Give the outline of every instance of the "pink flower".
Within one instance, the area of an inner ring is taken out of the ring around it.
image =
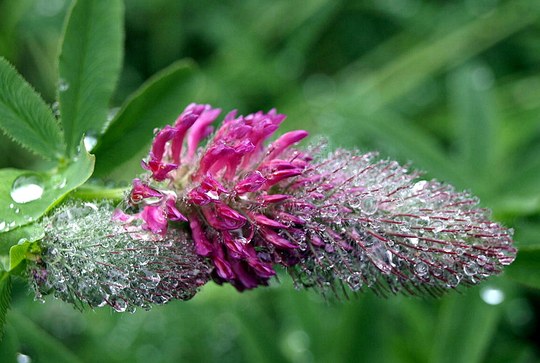
[[[173,126],[167,126],[157,133],[147,160],[142,166],[150,172],[141,180],[135,178],[130,198],[131,207],[139,211],[130,218],[118,213],[117,218],[125,223],[142,220],[141,228],[163,237],[172,222],[188,221],[182,228],[190,229],[196,252],[210,260],[214,267],[213,277],[218,283],[229,282],[241,291],[263,285],[275,274],[273,265],[280,264],[287,267],[297,284],[337,290],[342,283],[354,290],[367,286],[380,293],[428,291],[437,294],[450,287],[477,283],[513,261],[516,251],[511,242],[512,232],[489,220],[487,211],[478,208],[476,199],[439,182],[418,180],[418,175],[392,161],[377,160],[373,154],[353,153],[341,150],[326,155],[318,144],[303,151],[294,147],[308,135],[302,130],[287,132],[270,144],[266,143],[286,117],[273,110],[240,117],[234,111],[226,115],[222,125],[202,148],[200,144],[213,130],[211,124],[221,111],[206,105],[190,104]]]

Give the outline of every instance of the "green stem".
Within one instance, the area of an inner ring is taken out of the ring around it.
[[[102,188],[91,186],[85,186],[78,188],[72,192],[71,196],[75,198],[89,201],[96,200],[102,200],[104,199],[116,201],[122,200],[125,196],[129,188]]]

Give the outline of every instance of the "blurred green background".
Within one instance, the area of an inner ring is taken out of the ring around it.
[[[112,108],[116,107],[149,76],[178,59],[191,57],[198,65],[203,81],[197,100],[179,100],[179,113],[189,101],[211,103],[226,110],[235,108],[244,113],[273,108],[289,115],[283,130],[302,128],[329,138],[332,145],[380,151],[383,156],[411,163],[431,177],[446,181],[479,195],[483,205],[494,210],[494,218],[515,229],[516,244],[523,252],[540,247],[540,2],[536,0],[461,0],[457,1],[383,0],[360,1],[332,0],[228,0],[224,1],[126,0],[126,49],[124,69]],[[296,291],[285,275],[270,288],[238,294],[230,287],[207,286],[190,302],[177,302],[131,315],[102,310],[79,313],[68,305],[49,298],[45,304],[34,302],[23,282],[17,283],[5,339],[0,346],[0,362],[12,352],[22,353],[33,362],[499,362],[540,362],[540,301],[538,252],[518,260],[506,273],[477,287],[437,299],[396,296],[384,300],[365,293],[345,302],[325,301],[311,291]],[[0,0],[0,54],[10,60],[49,103],[54,99],[55,61],[62,24],[69,0]],[[0,141],[0,166],[29,167],[38,161],[3,137]],[[122,170],[135,172],[138,162],[135,157]]]

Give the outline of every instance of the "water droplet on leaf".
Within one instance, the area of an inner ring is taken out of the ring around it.
[[[58,88],[59,92],[64,92],[68,90],[69,88],[69,84],[66,80],[62,79],[60,79],[58,84]]]
[[[21,204],[26,203],[37,200],[43,195],[44,189],[43,182],[41,177],[35,174],[26,174],[18,177],[13,183],[10,194],[12,199],[16,202]]]
[[[95,146],[97,143],[97,136],[98,136],[96,132],[92,130],[89,130],[85,135],[83,140],[85,147],[88,152],[92,150]]]

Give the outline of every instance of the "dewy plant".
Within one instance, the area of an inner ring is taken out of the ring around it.
[[[304,130],[287,132],[268,145],[266,141],[276,130],[285,117],[274,110],[244,116],[228,113],[215,134],[211,126],[221,110],[191,103],[172,126],[166,126],[157,133],[148,156],[141,165],[148,172],[133,180],[133,185],[123,204],[115,209],[104,203],[67,204],[42,220],[46,236],[41,240],[42,254],[30,267],[31,280],[39,295],[51,291],[60,298],[75,303],[85,303],[93,307],[109,304],[117,310],[193,297],[199,286],[212,279],[218,283],[230,283],[240,291],[268,284],[276,265],[284,265],[298,286],[313,287],[322,292],[340,294],[345,285],[355,292],[366,286],[381,294],[401,292],[438,294],[461,285],[471,285],[499,272],[516,258],[510,231],[489,219],[487,211],[478,207],[478,199],[439,182],[422,180],[395,161],[377,159],[376,155],[343,150],[327,151],[321,141],[305,149],[295,148],[295,144],[307,136]],[[199,144],[210,135],[210,139],[203,147]]]
[[[122,63],[122,1],[82,0],[74,2],[67,19],[58,62],[57,102],[49,107],[4,58],[0,58],[0,128],[6,135],[44,160],[40,170],[1,169],[0,177],[0,332],[10,303],[12,279],[19,276],[29,280],[38,299],[50,293],[81,308],[109,305],[118,311],[131,311],[174,300],[190,300],[206,282],[230,283],[239,291],[268,285],[280,265],[291,275],[297,287],[312,287],[326,295],[342,296],[369,288],[382,295],[398,293],[438,295],[456,287],[472,285],[498,273],[515,259],[512,232],[489,218],[489,211],[478,207],[478,199],[443,182],[421,180],[418,173],[375,154],[339,149],[331,151],[319,140],[300,148],[297,144],[309,134],[301,129],[273,137],[285,116],[274,110],[242,116],[230,111],[219,124],[220,110],[204,104],[191,104],[179,115],[182,105],[196,98],[198,77],[190,62],[177,62],[144,83],[115,114],[109,114],[109,103]],[[110,189],[97,182],[145,148],[157,128],[149,154],[142,162],[142,174],[134,178],[129,189]]]

